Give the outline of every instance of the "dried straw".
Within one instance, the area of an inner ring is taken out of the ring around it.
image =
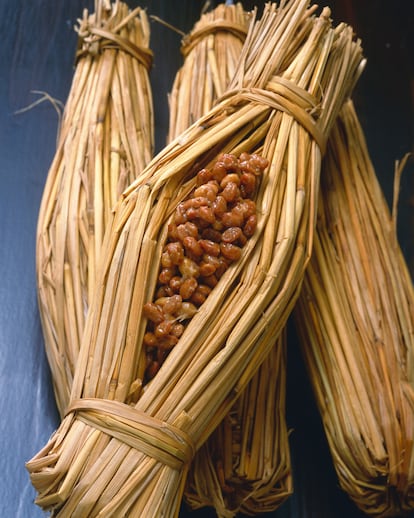
[[[292,482],[288,435],[285,416],[285,333],[283,333],[267,359],[222,423],[197,453],[190,469],[185,494],[188,504],[194,509],[206,506],[214,507],[219,517],[233,517],[240,511],[249,513],[268,512],[277,508],[292,492]],[[190,33],[183,39],[182,48],[184,63],[176,75],[170,97],[170,124],[168,141],[172,140],[208,111],[223,93],[233,77],[247,31],[250,15],[238,4],[221,4],[213,10],[203,14]]]
[[[54,510],[55,516],[177,516],[189,465],[195,452],[219,424],[268,354],[295,304],[311,250],[321,161],[321,149],[345,97],[350,93],[361,70],[362,57],[359,43],[353,41],[352,29],[344,25],[332,29],[327,8],[317,18],[306,0],[292,0],[279,6],[268,4],[261,19],[251,25],[235,77],[225,99],[160,152],[126,191],[116,207],[106,234],[98,285],[89,312],[66,418],[42,451],[26,464],[39,495],[36,501],[41,507]],[[194,174],[222,152],[260,152],[270,163],[260,185],[256,202],[260,212],[257,231],[244,247],[242,258],[228,269],[190,323],[153,380],[140,390],[145,363],[142,340],[147,322],[142,317],[143,306],[153,296],[166,226],[173,210],[194,185]]]
[[[151,59],[149,48],[149,25],[145,11],[138,8],[130,13],[126,4],[118,2],[107,8],[100,2],[95,13],[89,16],[86,10],[78,26],[79,42],[77,65],[66,106],[55,156],[50,168],[40,208],[37,233],[37,273],[39,308],[43,327],[47,355],[51,369],[58,408],[62,416],[68,403],[88,309],[95,287],[97,265],[100,261],[103,236],[113,206],[124,189],[135,179],[152,157],[153,147],[153,126],[152,99],[148,76]]]
[[[414,510],[414,292],[412,282],[397,240],[394,224],[371,163],[364,136],[352,103],[348,102],[332,133],[323,169],[319,215],[313,255],[306,273],[296,315],[303,346],[303,350],[341,487],[348,493],[360,509],[373,516],[397,516]]]
[[[235,404],[218,427],[196,454],[188,475],[185,497],[190,506],[195,509],[205,506],[214,506],[217,516],[232,517],[241,512],[252,515],[264,512],[271,512],[281,505],[292,493],[292,482],[290,456],[285,412],[286,378],[286,333],[282,332],[270,353]]]
[[[170,113],[168,142],[170,142],[211,109],[217,99],[225,92],[230,81],[234,76],[248,28],[250,16],[243,8],[241,3],[231,4],[220,4],[214,9],[203,14],[190,33],[183,38],[181,49],[184,60],[183,66],[177,72],[169,98]]]

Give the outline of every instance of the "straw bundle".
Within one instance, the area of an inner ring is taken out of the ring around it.
[[[234,516],[239,512],[253,515],[274,510],[292,493],[292,483],[288,433],[285,416],[286,372],[286,333],[282,332],[268,356],[235,404],[218,427],[196,454],[188,476],[185,497],[190,506],[195,509],[205,506],[214,506],[217,516]]]
[[[349,94],[360,72],[362,59],[360,45],[352,39],[352,29],[344,25],[332,29],[327,8],[318,18],[306,0],[294,0],[280,5],[268,4],[261,19],[251,25],[235,77],[225,99],[158,154],[118,202],[106,232],[98,286],[87,319],[67,415],[44,449],[26,465],[39,495],[36,502],[44,508],[53,509],[56,516],[177,516],[188,468],[194,454],[221,421],[273,347],[296,301],[311,248],[321,160],[321,147],[345,97]],[[260,153],[269,165],[263,172],[256,192],[257,224],[236,260],[228,267],[202,305],[188,321],[182,335],[152,379],[141,389],[148,368],[144,339],[148,332],[144,309],[152,302],[157,286],[166,238],[176,213],[180,214],[199,177],[221,172],[214,167],[218,153]]]
[[[65,111],[56,153],[48,174],[40,209],[37,233],[37,276],[39,305],[47,355],[50,364],[58,407],[62,416],[68,403],[87,312],[94,291],[97,265],[100,261],[103,236],[113,206],[124,189],[135,179],[152,157],[153,147],[153,123],[151,91],[148,78],[151,56],[149,49],[149,25],[145,11],[138,8],[130,13],[126,4],[119,2],[105,8],[104,2],[98,2],[95,14],[88,16],[86,10],[78,25],[79,39],[78,60]]]
[[[313,255],[306,273],[296,315],[304,352],[338,476],[342,487],[363,511],[374,516],[396,516],[414,510],[414,297],[413,286],[398,243],[393,222],[376,177],[353,105],[349,101],[333,131],[324,165],[321,186],[320,209]]]
[[[212,107],[215,101],[223,94],[234,75],[239,59],[247,32],[250,17],[239,2],[231,5],[221,4],[211,11],[204,13],[188,35],[183,38],[181,49],[184,60],[184,64],[176,74],[171,93],[169,97],[170,112],[168,143],[184,131],[201,116],[207,113]]]
[[[219,517],[230,517],[241,511],[253,513],[275,510],[292,493],[292,483],[288,437],[285,415],[285,342],[283,333],[267,359],[222,423],[198,452],[191,466],[185,493],[186,500],[192,508],[212,506]],[[222,4],[202,16],[182,42],[183,65],[176,75],[170,97],[170,117],[169,142],[209,110],[225,90],[233,76],[246,34],[249,16],[239,3],[228,5]]]

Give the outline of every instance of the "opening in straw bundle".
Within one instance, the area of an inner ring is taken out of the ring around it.
[[[185,496],[192,508],[207,506],[214,507],[219,517],[232,517],[240,510],[253,513],[273,510],[281,504],[292,491],[290,458],[284,409],[285,387],[285,363],[284,358],[285,344],[284,339],[276,340],[275,346],[268,358],[221,424],[197,454],[191,466]],[[192,31],[183,41],[184,64],[177,73],[170,97],[170,141],[205,113],[223,93],[233,76],[246,34],[250,15],[238,4],[222,5],[202,16]]]

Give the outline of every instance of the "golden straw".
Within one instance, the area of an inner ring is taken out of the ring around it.
[[[271,350],[297,299],[312,246],[322,149],[335,118],[359,76],[363,62],[359,43],[354,41],[351,27],[344,25],[332,29],[329,8],[317,16],[306,0],[292,0],[281,5],[267,4],[261,19],[251,24],[235,76],[223,100],[159,153],[125,192],[115,208],[104,241],[96,289],[88,314],[67,415],[47,445],[27,465],[33,484],[38,491],[37,504],[59,516],[177,516],[189,465],[195,453],[225,416]],[[262,175],[255,199],[258,213],[257,228],[243,248],[241,258],[230,266],[195,314],[154,378],[141,388],[146,366],[146,354],[143,344],[148,319],[143,318],[144,306],[153,300],[166,233],[173,214],[195,186],[195,175],[204,168],[210,169],[220,153],[259,153],[270,164]]]

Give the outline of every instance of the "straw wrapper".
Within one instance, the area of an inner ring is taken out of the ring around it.
[[[205,506],[214,507],[218,517],[232,517],[240,511],[252,513],[273,511],[292,493],[292,483],[288,435],[285,416],[285,384],[286,352],[285,333],[283,333],[267,359],[222,423],[197,453],[190,469],[185,494],[187,503],[195,509]],[[170,117],[169,142],[208,111],[222,94],[233,77],[246,35],[250,15],[243,10],[241,3],[228,5],[221,4],[213,10],[202,15],[191,32],[183,39],[182,48],[184,63],[176,75],[170,97]]]
[[[149,25],[145,11],[139,8],[130,13],[125,3],[118,2],[108,9],[100,2],[96,13],[88,17],[87,11],[79,22],[79,46],[76,69],[66,106],[56,153],[50,168],[42,199],[37,228],[37,277],[39,306],[48,360],[50,365],[58,408],[62,416],[68,403],[89,304],[94,293],[97,265],[100,259],[104,232],[113,206],[124,189],[135,179],[152,157],[153,149],[153,129],[152,98],[148,76],[152,57],[149,48]]]
[[[306,273],[296,315],[306,361],[341,486],[363,511],[374,516],[398,516],[414,509],[414,452],[413,448],[414,412],[414,295],[412,282],[397,240],[394,224],[371,163],[364,136],[352,103],[348,102],[332,133],[322,174],[319,218],[313,255]]]
[[[197,453],[189,471],[185,496],[190,506],[195,509],[205,506],[214,506],[217,516],[231,517],[240,512],[251,515],[272,511],[279,507],[292,493],[292,482],[290,456],[285,412],[286,378],[286,334],[284,330],[255,375],[225,418]]]
[[[221,4],[211,11],[204,13],[189,34],[184,37],[181,46],[181,52],[184,57],[184,64],[176,74],[169,98],[170,113],[168,142],[170,142],[184,131],[193,123],[212,108],[218,98],[222,96],[234,75],[247,33],[250,16],[243,8],[239,2],[231,5]]]
[[[296,301],[311,248],[320,171],[321,148],[344,99],[350,93],[361,70],[362,57],[359,44],[353,41],[352,30],[344,25],[332,30],[327,8],[316,18],[305,0],[266,5],[262,19],[251,25],[234,81],[225,99],[163,150],[124,193],[106,233],[98,285],[88,315],[67,416],[46,446],[27,465],[33,483],[39,493],[36,503],[60,516],[177,516],[188,468],[194,454],[218,425],[271,350]],[[153,298],[163,245],[171,215],[195,185],[194,175],[204,167],[209,167],[221,153],[258,152],[270,162],[257,191],[258,222],[256,231],[245,246],[240,260],[230,266],[188,325],[155,377],[140,391],[146,359],[142,344],[147,322],[142,316],[144,305]]]

